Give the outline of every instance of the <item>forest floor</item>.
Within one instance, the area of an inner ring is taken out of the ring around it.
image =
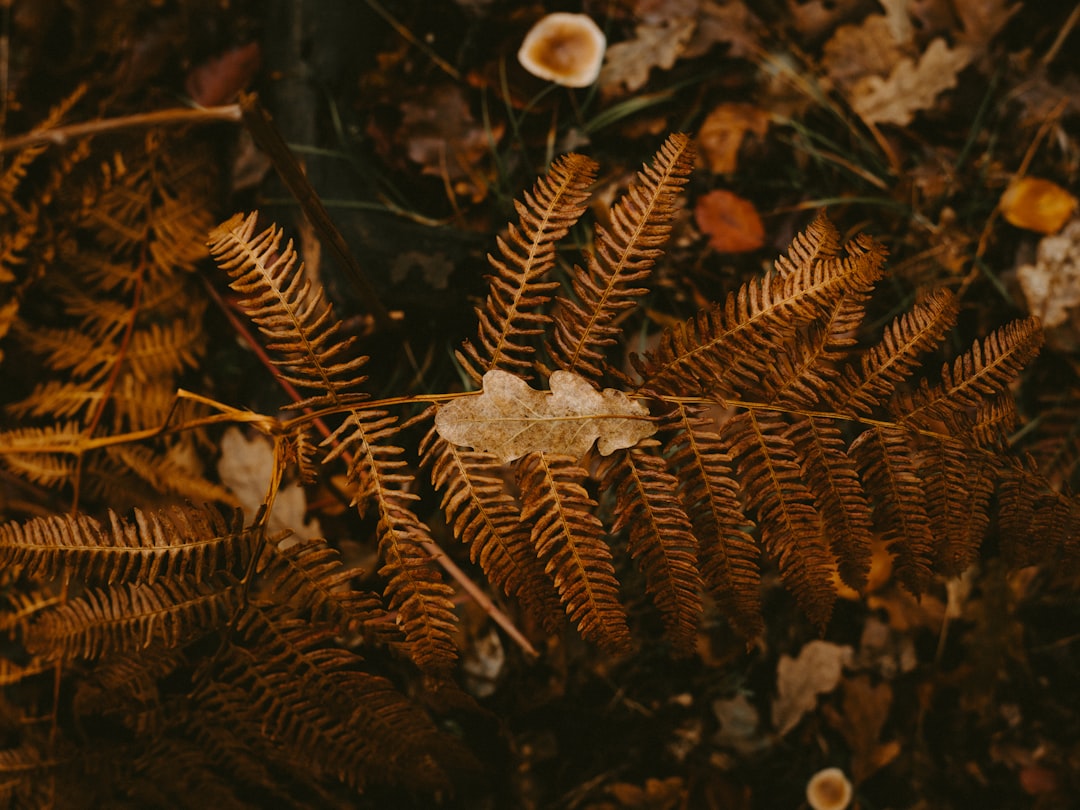
[[[126,36],[110,39],[84,2],[5,3],[14,58],[4,74],[13,106],[4,124],[11,138],[86,77],[108,116],[176,104],[226,105],[243,89],[257,91],[388,311],[409,325],[405,332],[383,332],[370,319],[371,308],[303,224],[298,205],[239,126],[221,125],[217,156],[224,175],[217,218],[252,209],[294,230],[347,323],[362,331],[378,393],[448,391],[463,382],[452,350],[475,332],[474,304],[484,291],[485,256],[513,213],[512,203],[559,154],[577,150],[599,161],[598,217],[671,131],[691,134],[698,165],[680,205],[669,249],[657,267],[643,334],[682,320],[767,268],[819,211],[826,211],[845,238],[864,231],[886,245],[897,312],[928,288],[948,286],[961,302],[959,346],[1013,318],[1034,314],[1043,321],[1047,345],[1015,389],[1023,422],[1015,438],[1064,489],[1080,484],[1080,229],[1080,5],[1030,0],[596,0],[576,2],[278,0],[271,2],[152,2],[138,15],[116,12]],[[674,661],[659,644],[614,661],[573,636],[550,641],[539,664],[527,661],[473,603],[462,604],[463,684],[488,714],[463,718],[457,730],[495,777],[462,789],[456,801],[476,808],[799,808],[810,776],[832,765],[846,772],[860,809],[1080,807],[1080,579],[1051,565],[1009,571],[999,562],[993,526],[979,565],[915,600],[891,578],[885,549],[876,554],[867,593],[842,598],[823,637],[767,573],[764,635],[749,647],[720,619],[702,625],[696,657]],[[529,75],[516,53],[534,21],[552,11],[585,12],[605,31],[608,51],[598,79],[585,88],[566,87]],[[223,316],[216,312],[214,364],[251,369]],[[273,381],[216,380],[222,401],[273,400]],[[307,506],[332,530],[336,514],[325,491],[312,491]]]

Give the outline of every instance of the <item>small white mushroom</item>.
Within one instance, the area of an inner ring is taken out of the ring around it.
[[[585,87],[595,82],[599,74],[606,47],[606,38],[596,23],[588,15],[558,12],[549,14],[538,21],[527,34],[518,52],[518,60],[528,72],[542,79],[570,87]]]
[[[850,803],[853,793],[852,785],[840,768],[833,767],[824,769],[813,775],[807,783],[806,792],[807,801],[813,810],[844,810]]]

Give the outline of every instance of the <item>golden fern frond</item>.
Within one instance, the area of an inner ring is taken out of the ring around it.
[[[28,575],[53,578],[67,576],[90,582],[154,583],[159,580],[207,580],[218,571],[238,568],[250,552],[252,539],[240,524],[238,514],[228,519],[214,508],[174,507],[168,510],[146,512],[136,509],[130,522],[109,511],[107,526],[87,515],[58,515],[32,519],[24,523],[12,522],[0,526],[0,563],[21,567]]]
[[[665,423],[665,428],[671,435],[664,447],[664,455],[678,480],[678,494],[691,521],[698,544],[701,576],[706,587],[722,612],[739,632],[748,637],[757,636],[763,628],[760,598],[759,547],[747,531],[750,526],[739,499],[738,487],[733,478],[733,462],[727,451],[727,445],[716,432],[713,421],[680,402]]]
[[[160,324],[156,323],[134,330],[130,345],[124,357],[128,369],[138,383],[144,383],[153,377],[165,377],[169,379],[187,369],[195,367],[203,352],[206,338],[201,322],[202,308],[196,305],[188,317]]]
[[[614,652],[624,652],[631,646],[625,611],[618,599],[618,584],[610,551],[603,539],[603,527],[596,515],[596,504],[581,484],[587,476],[572,457],[534,452],[517,461],[516,471],[523,502],[520,523],[529,527],[534,548],[555,585],[569,617],[584,638]]]
[[[848,455],[846,445],[839,428],[834,420],[810,417],[796,417],[784,435],[791,442],[803,472],[803,481],[813,494],[814,500],[830,550],[837,561],[840,577],[851,589],[860,590],[866,585],[871,563],[872,509],[861,483],[854,463]]]
[[[880,276],[884,253],[869,240],[852,255],[819,258],[813,247],[830,244],[832,237],[819,219],[809,227],[793,260],[778,261],[776,269],[752,280],[727,297],[725,303],[701,312],[693,319],[662,332],[656,351],[634,361],[642,380],[640,391],[662,395],[684,395],[690,391],[706,390],[713,396],[726,397],[743,389],[754,389],[768,374],[773,352],[790,342],[796,330],[827,313],[848,291],[865,288]]]
[[[302,401],[288,406],[293,409],[311,408],[337,403],[367,378],[358,373],[368,358],[352,356],[351,349],[355,339],[340,337],[340,322],[334,320],[332,310],[321,288],[315,289],[307,277],[290,240],[282,247],[283,231],[273,226],[256,235],[257,213],[245,216],[238,214],[220,225],[210,235],[210,250],[219,265],[233,280],[229,285],[241,295],[240,306],[268,340],[267,349],[280,355],[275,363],[286,380],[310,395]]]
[[[377,507],[379,548],[383,565],[379,573],[387,579],[386,591],[390,610],[397,611],[397,622],[405,633],[407,654],[424,670],[445,673],[458,654],[453,637],[456,621],[451,598],[454,591],[444,582],[425,548],[436,549],[428,527],[413,512],[411,506],[419,497],[413,490],[414,478],[406,469],[402,448],[385,444],[400,428],[396,419],[382,411],[351,411],[343,424],[322,443],[333,447],[324,459],[328,463],[341,455],[352,454],[349,470],[350,481],[364,484],[367,490],[356,497],[370,497]]]
[[[866,414],[890,397],[898,384],[906,380],[915,368],[921,355],[937,347],[954,324],[958,313],[958,306],[952,293],[943,287],[916,303],[913,309],[900,315],[887,326],[880,342],[862,354],[857,368],[853,365],[848,365],[828,398],[838,410]]]
[[[127,583],[106,589],[92,589],[49,612],[41,614],[29,628],[25,638],[25,645],[29,651],[49,658],[67,661],[80,658],[92,659],[108,653],[137,650],[159,640],[165,647],[173,647],[216,631],[227,623],[239,605],[240,589],[235,584],[213,587],[184,581],[163,579],[151,584],[136,585]]]
[[[0,608],[0,633],[13,637],[17,631],[23,630],[38,613],[51,609],[63,601],[62,597],[57,593],[55,588],[37,588],[26,592],[13,590],[3,595],[5,603]],[[0,537],[2,537],[8,526],[3,526],[0,530]]]
[[[934,539],[920,472],[912,448],[918,445],[917,434],[903,427],[869,427],[849,445],[849,453],[856,461],[867,491],[875,495],[875,522],[881,531],[895,560],[894,571],[898,580],[914,594],[922,594],[931,580]]]
[[[820,517],[815,508],[813,495],[802,479],[803,475],[793,443],[785,435],[785,424],[776,415],[748,411],[730,419],[721,426],[720,435],[728,444],[737,466],[739,484],[749,507],[756,515],[765,552],[777,563],[782,580],[811,621],[823,629],[828,622],[836,595],[832,582],[832,560],[822,540]]]
[[[43,427],[26,427],[0,432],[0,460],[10,471],[32,482],[50,487],[60,486],[70,481],[75,472],[75,456],[86,439],[77,423],[67,422]]]
[[[503,466],[490,454],[465,450],[448,442],[432,428],[420,444],[421,462],[430,467],[433,486],[442,493],[442,507],[455,536],[469,546],[470,559],[481,566],[488,580],[508,594],[516,596],[527,610],[552,633],[563,616],[559,600],[536,555],[526,529],[519,520],[520,506],[504,487]]]
[[[702,583],[697,566],[697,545],[690,521],[677,497],[678,481],[666,468],[665,460],[644,450],[645,444],[628,450],[618,451],[602,478],[604,488],[616,492],[614,532],[629,528],[628,552],[645,574],[646,587],[662,616],[667,636],[679,654],[688,655],[696,649],[698,624],[702,609],[701,595]]]
[[[576,300],[558,297],[549,352],[555,364],[562,369],[578,373],[594,381],[600,377],[604,360],[603,350],[617,343],[623,332],[615,321],[621,313],[635,306],[638,299],[649,291],[640,284],[648,277],[670,233],[677,198],[692,169],[694,154],[690,139],[684,134],[673,134],[662,146],[651,164],[645,164],[628,191],[610,211],[610,228],[596,226],[594,250],[587,256],[585,269],[577,266],[571,280]]]
[[[273,544],[267,544],[259,570],[264,586],[266,597],[306,615],[314,621],[327,622],[343,633],[355,632],[385,617],[385,611],[377,595],[353,588],[349,582],[360,572],[343,566],[339,552],[321,540],[299,541],[284,550]]]
[[[96,464],[87,466],[87,472],[92,475],[133,475],[150,486],[155,492],[182,497],[199,503],[219,503],[234,506],[239,505],[234,494],[222,485],[211,481],[180,463],[170,455],[162,455],[148,447],[136,445],[118,445],[105,448],[100,469]],[[165,411],[155,411],[163,420]]]
[[[555,264],[557,242],[565,236],[587,207],[589,187],[595,179],[597,164],[589,158],[576,154],[569,154],[555,160],[546,176],[537,181],[531,194],[526,192],[523,201],[514,201],[519,220],[517,227],[511,223],[506,237],[498,239],[500,257],[487,256],[496,273],[489,277],[490,291],[484,306],[476,309],[479,321],[477,346],[466,339],[455,356],[475,382],[479,382],[486,371],[499,367],[529,379],[535,347],[529,342],[542,334],[551,317],[541,310],[559,284],[546,278]]]

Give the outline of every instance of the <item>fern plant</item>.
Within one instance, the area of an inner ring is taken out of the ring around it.
[[[4,683],[35,692],[41,704],[3,713],[13,746],[0,753],[0,790],[27,802],[76,796],[73,786],[93,781],[96,801],[251,807],[265,798],[297,807],[388,782],[438,792],[471,765],[469,755],[393,677],[414,666],[429,693],[454,703],[455,592],[441,574],[432,522],[423,517],[423,469],[441,501],[445,524],[493,586],[509,594],[551,634],[568,622],[587,640],[617,655],[633,650],[633,623],[624,604],[627,562],[636,566],[674,654],[692,653],[706,596],[748,638],[762,632],[761,570],[771,564],[810,620],[825,628],[841,581],[858,589],[866,582],[874,537],[884,536],[902,582],[915,593],[973,563],[992,520],[1002,528],[1003,552],[1015,564],[1053,555],[1075,561],[1078,500],[1048,484],[1030,459],[1010,453],[1007,437],[1018,418],[1007,387],[1040,347],[1041,330],[1033,319],[1005,325],[929,375],[921,366],[954,326],[958,305],[947,291],[930,292],[869,342],[864,336],[868,303],[884,273],[884,248],[863,235],[845,245],[824,216],[815,220],[771,270],[695,317],[660,334],[653,349],[626,368],[615,361],[624,340],[623,319],[645,296],[693,162],[688,138],[673,134],[616,204],[560,296],[555,250],[586,209],[597,164],[580,154],[560,158],[517,206],[518,220],[496,244],[488,298],[477,308],[479,331],[457,353],[463,371],[480,389],[372,400],[354,343],[278,228],[258,229],[257,214],[233,216],[211,232],[208,246],[282,375],[301,395],[278,414],[258,414],[181,390],[159,421],[116,417],[108,433],[34,394],[47,423],[0,432],[0,455],[11,470],[48,486],[64,483],[67,460],[147,453],[146,470],[163,469],[151,452],[155,439],[236,421],[268,435],[275,446],[275,467],[261,509],[247,516],[211,504],[146,507],[122,515],[52,514],[0,526],[6,627],[14,642],[3,669]],[[266,521],[291,464],[306,481],[344,465],[356,508],[374,517],[381,587],[360,591],[334,542],[270,535]],[[56,727],[59,715],[110,723],[91,748]],[[60,345],[48,357],[67,382],[99,379],[64,357]],[[337,424],[319,441],[313,431],[323,421]]]

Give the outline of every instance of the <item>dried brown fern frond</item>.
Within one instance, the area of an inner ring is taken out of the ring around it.
[[[692,320],[662,333],[658,349],[635,363],[642,378],[640,391],[660,395],[685,395],[691,392],[706,391],[712,396],[728,396],[745,389],[754,390],[760,380],[768,377],[774,353],[785,351],[798,329],[830,312],[847,292],[866,288],[880,277],[884,254],[863,236],[857,249],[847,256],[834,255],[826,248],[836,241],[835,228],[819,217],[793,247],[790,257],[760,279],[753,279],[729,295],[725,303],[703,311]]]
[[[556,243],[563,238],[586,209],[589,187],[594,180],[597,168],[595,162],[581,155],[570,154],[556,160],[546,176],[538,180],[531,194],[527,192],[523,201],[514,201],[520,222],[510,226],[507,236],[498,240],[500,259],[489,254],[489,261],[496,272],[489,277],[490,291],[484,306],[477,309],[479,324],[477,346],[466,340],[456,356],[469,375],[478,382],[487,370],[501,368],[529,378],[535,347],[530,341],[542,335],[551,319],[542,309],[559,283],[547,278],[555,263]]]
[[[552,326],[552,340],[547,347],[557,368],[579,373],[594,381],[600,377],[604,361],[603,350],[617,343],[623,332],[615,320],[649,290],[640,285],[648,276],[670,233],[678,196],[692,169],[694,153],[687,135],[677,134],[669,137],[650,164],[645,165],[628,191],[610,211],[610,228],[596,226],[595,245],[587,257],[585,268],[576,267],[571,281],[577,301],[559,296]]]
[[[534,551],[527,528],[520,520],[520,506],[505,488],[505,469],[492,454],[465,450],[443,439],[433,428],[420,443],[420,454],[423,462],[431,468],[432,485],[442,492],[442,505],[448,524],[460,540],[468,545],[471,559],[479,564],[490,582],[508,594],[516,596],[527,610],[552,632],[560,625],[562,612],[557,595]]]
[[[241,296],[240,305],[268,340],[267,348],[277,355],[276,363],[285,379],[310,396],[290,406],[299,409],[339,403],[346,394],[358,399],[356,388],[367,379],[359,373],[367,359],[351,352],[355,338],[344,337],[321,288],[315,289],[307,277],[290,240],[282,247],[283,232],[274,226],[257,234],[257,213],[246,216],[237,214],[210,233],[210,252],[233,280],[230,285]]]
[[[630,645],[630,635],[624,609],[618,600],[618,584],[610,550],[604,540],[602,524],[596,516],[597,505],[582,485],[587,476],[572,457],[534,452],[517,461],[516,471],[523,502],[521,522],[530,529],[533,546],[559,593],[571,621],[585,638],[612,652],[626,652]]]
[[[244,644],[229,644],[216,665],[198,678],[206,684],[201,689],[213,691],[216,683],[240,688],[233,701],[226,697],[219,710],[239,724],[253,725],[298,763],[359,788],[369,782],[388,783],[418,779],[417,788],[445,785],[446,778],[439,768],[437,754],[455,745],[439,733],[430,719],[385,679],[360,670],[360,658],[350,651],[327,645],[329,635],[277,608],[250,607],[241,614],[236,628]]]
[[[202,509],[175,507],[169,510],[146,512],[136,509],[130,522],[110,511],[107,525],[85,515],[71,516],[59,515],[0,525],[0,563],[21,567],[27,576],[48,578],[71,577],[88,582],[112,583],[117,582],[146,583],[175,579],[206,580],[221,570],[237,570],[250,554],[254,539],[237,522],[237,515],[227,518],[211,506]]]
[[[27,650],[43,656],[65,661],[80,658],[94,659],[104,654],[142,648],[156,640],[168,647],[173,647],[224,627],[239,605],[240,591],[236,584],[198,585],[179,579],[164,579],[151,584],[134,585],[126,583],[105,589],[92,589],[60,606],[39,616],[30,627],[25,639]]]

